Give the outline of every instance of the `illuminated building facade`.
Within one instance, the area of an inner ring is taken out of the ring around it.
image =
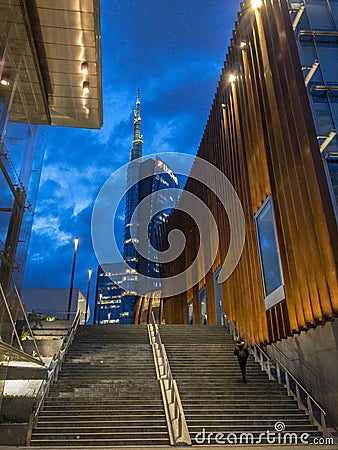
[[[120,323],[120,313],[122,290],[121,286],[123,274],[117,266],[115,271],[105,272],[100,265],[98,267],[96,295],[96,299],[94,323],[101,324],[113,324]],[[116,279],[116,282],[112,281]]]
[[[177,196],[172,192],[178,192],[178,179],[166,163],[159,158],[155,160],[150,158],[140,163],[139,170],[139,182],[137,183],[138,197],[138,206],[139,204],[137,219],[139,228],[142,229],[148,228],[148,242],[141,242],[136,236],[137,244],[142,246],[144,251],[140,253],[136,247],[131,248],[128,241],[128,256],[130,263],[127,258],[126,260],[130,266],[130,272],[126,275],[128,283],[131,277],[135,281],[136,296],[126,292],[122,292],[121,313],[121,323],[133,323],[136,303],[139,297],[140,291],[144,294],[160,290],[160,272],[158,260],[158,244],[157,237],[160,227],[164,224],[177,201]],[[147,285],[140,286],[138,279],[139,272],[149,278]],[[168,189],[174,189],[169,193],[165,192]]]
[[[227,255],[231,234],[226,214],[211,191],[193,179],[194,167],[184,189],[197,195],[211,210],[218,226],[220,241],[217,256],[212,267],[196,285],[163,302],[166,323],[221,323],[223,314],[242,332],[246,332],[272,355],[277,355],[326,410],[333,420],[338,419],[335,403],[337,352],[337,314],[338,310],[337,287],[337,179],[338,71],[338,2],[328,0],[278,1],[264,0],[253,7],[251,0],[243,3],[197,156],[210,162],[224,173],[235,189],[242,204],[246,225],[246,239],[241,259],[232,274],[221,284],[217,284],[217,273]],[[184,232],[187,240],[184,254],[174,262],[162,267],[162,276],[167,277],[182,272],[197,253],[198,230],[187,216],[177,209],[168,220],[167,233],[176,228]]]

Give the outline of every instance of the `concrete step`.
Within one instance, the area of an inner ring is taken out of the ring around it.
[[[118,416],[114,415],[109,419],[109,423],[113,425],[125,424],[132,425],[142,424],[147,426],[157,424],[161,421],[165,422],[165,415],[162,411],[161,415],[158,412],[155,416],[152,411],[143,411],[141,415],[138,411],[122,411]],[[51,413],[41,413],[41,427],[47,422],[53,422],[57,423],[61,422],[66,423],[70,420],[74,419],[74,415],[72,411],[62,413],[58,413],[55,416],[55,412]],[[86,422],[91,420],[96,421],[100,421],[106,418],[107,416],[103,410],[99,411],[87,411],[87,413],[79,414],[77,418],[78,423],[82,422]],[[40,427],[40,415],[38,426],[34,431]]]
[[[62,380],[58,384],[51,387],[49,392],[58,392],[77,389],[104,389],[121,392],[123,391],[134,392],[160,392],[160,387],[155,384],[140,386],[138,385],[132,386],[131,383],[126,383],[120,382],[123,380],[115,379],[117,380],[111,379],[112,380],[103,379],[102,381],[95,379],[93,383],[89,382],[87,384],[83,378],[80,383],[76,380],[71,379],[66,381]]]
[[[86,374],[87,372],[92,373],[102,373],[106,372],[108,373],[113,371],[117,371],[129,373],[133,373],[133,370],[142,369],[141,375],[144,371],[147,372],[154,372],[155,369],[152,367],[146,367],[144,363],[143,365],[139,363],[132,365],[133,364],[125,365],[115,365],[115,366],[95,364],[90,365],[86,363],[82,364],[80,363],[77,368],[76,365],[72,366],[66,365],[68,366],[63,367],[62,371],[59,376],[66,374]]]
[[[148,340],[147,326],[127,326],[90,326],[80,327],[69,350],[57,381],[51,388],[43,409],[39,415],[37,428],[33,430],[31,445],[49,448],[54,446],[67,447],[73,446],[81,448],[92,446],[102,449],[106,446],[130,447],[144,445],[160,446],[170,444],[160,387],[156,375],[151,347]]]
[[[125,398],[121,397],[107,398],[99,398],[94,396],[92,399],[80,398],[74,398],[73,396],[66,398],[53,397],[49,396],[46,400],[44,406],[44,410],[45,410],[51,407],[62,407],[67,406],[77,408],[83,408],[87,406],[94,406],[110,408],[109,407],[129,408],[138,407],[139,405],[136,400],[136,399],[129,396]],[[149,407],[153,406],[162,405],[162,398],[143,398],[144,405]]]
[[[214,398],[212,403],[209,404],[204,402],[204,399],[198,400],[198,397],[192,398],[187,398],[187,395],[185,399],[186,408],[199,411],[200,410],[204,411],[205,410],[219,409],[220,407],[227,408],[237,411],[238,408],[249,409],[262,409],[269,410],[275,408],[295,409],[299,411],[297,403],[291,399],[285,398],[280,398],[279,401],[273,404],[267,403],[265,399],[257,399],[251,402],[251,398],[246,400],[244,399],[239,405],[231,399],[222,397],[218,399]]]
[[[236,423],[251,423],[265,426],[265,422],[275,423],[277,421],[289,422],[295,424],[309,424],[308,417],[303,414],[298,414],[294,412],[286,413],[288,412],[281,413],[280,411],[262,412],[258,414],[253,410],[247,412],[244,418],[241,413],[236,414],[235,411],[231,413],[223,410],[210,414],[206,417],[205,415],[197,413],[192,413],[186,414],[186,418],[189,418],[190,423],[193,424],[214,421],[221,422],[225,424],[229,421]]]
[[[37,446],[47,450],[50,447],[57,447],[61,446],[70,447],[78,447],[82,448],[91,447],[102,449],[105,447],[113,447],[134,448],[138,446],[142,447],[147,445],[154,446],[168,446],[168,437],[164,438],[157,438],[150,436],[148,439],[146,436],[142,438],[135,438],[131,435],[112,439],[108,439],[104,437],[98,437],[96,436],[84,439],[81,435],[74,438],[69,438],[65,441],[53,440],[49,438],[43,439],[32,439],[31,446]]]
[[[99,386],[94,388],[80,388],[82,387],[66,390],[66,389],[58,391],[53,390],[51,393],[53,397],[66,398],[70,397],[70,396],[82,398],[92,398],[94,399],[100,396],[112,397],[111,396],[122,398],[131,398],[141,400],[145,398],[145,396],[154,398],[158,397],[160,391],[141,391],[137,392],[137,391],[128,392],[128,390],[121,392],[117,389],[111,389],[108,387]]]
[[[268,405],[264,402],[255,401],[254,403],[247,401],[246,403],[239,406],[232,401],[215,400],[211,405],[202,403],[197,400],[195,402],[191,400],[185,401],[185,406],[184,411],[190,412],[197,411],[203,411],[203,415],[213,411],[217,411],[221,408],[226,408],[227,411],[235,411],[239,413],[250,410],[260,411],[262,410],[267,412],[276,408],[276,406]],[[297,404],[295,403],[280,401],[278,404],[278,408],[285,410],[298,410]]]
[[[233,433],[235,429],[237,433],[250,432],[261,433],[267,430],[267,429],[274,430],[274,426],[276,422],[272,423],[272,422],[263,424],[255,423],[251,423],[247,421],[243,421],[243,423],[235,422],[224,423],[224,421],[217,421],[207,420],[203,423],[202,419],[199,423],[190,423],[189,430],[191,434],[198,432],[205,427],[211,428],[213,427],[215,431]],[[285,429],[289,432],[310,433],[318,433],[318,429],[314,426],[305,423],[303,424],[288,424]]]
[[[98,398],[100,399],[102,392],[91,392],[87,391],[82,394],[81,392],[73,392],[63,393],[57,394],[52,397],[53,401],[64,401],[66,400],[70,402],[74,401],[83,401],[83,405],[87,402],[97,402]],[[126,392],[122,393],[117,392],[117,395],[115,392],[113,398],[116,399],[116,404],[119,404],[119,402],[126,402],[130,401],[136,404],[140,404],[140,402],[147,402],[149,398],[157,398],[159,397],[154,395],[147,397],[139,393],[130,393]],[[112,395],[105,395],[104,399],[112,398]]]
[[[123,408],[119,407],[108,407],[104,406],[100,408],[99,406],[95,405],[85,405],[83,410],[75,407],[71,405],[66,407],[65,406],[53,407],[44,407],[44,411],[45,417],[49,416],[58,416],[60,413],[64,415],[67,414],[71,416],[75,414],[79,417],[89,413],[94,414],[104,412],[106,415],[113,416],[136,414],[142,414],[145,412],[149,415],[159,415],[163,414],[163,409],[162,405],[149,406],[145,407],[142,405],[134,405],[134,407],[127,407]]]
[[[51,437],[55,434],[57,436],[65,435],[67,436],[79,433],[83,434],[96,433],[129,433],[133,432],[138,433],[160,434],[166,436],[168,432],[166,422],[154,422],[145,426],[141,422],[133,421],[126,422],[122,424],[120,420],[115,423],[107,422],[89,422],[91,421],[83,422],[68,422],[64,424],[55,421],[53,422],[49,422],[38,426],[35,431],[35,435],[49,434]]]
[[[155,370],[146,370],[142,371],[142,376],[137,376],[138,371],[134,368],[127,371],[109,370],[100,371],[76,372],[67,371],[67,372],[60,374],[60,383],[64,382],[67,383],[75,378],[78,380],[89,383],[91,381],[84,381],[87,380],[97,380],[101,383],[108,379],[117,380],[125,378],[134,379],[136,380],[153,378],[156,374]]]
[[[316,435],[321,435],[317,428],[312,425],[303,411],[299,411],[296,401],[287,397],[286,388],[269,379],[250,355],[247,365],[248,384],[241,383],[241,376],[236,357],[233,353],[235,344],[232,338],[222,327],[175,325],[165,325],[160,327],[162,341],[165,345],[171,368],[177,383],[188,426],[193,444],[203,442],[194,440],[195,436],[203,430],[211,434],[210,443],[217,444],[215,436],[219,433],[234,433],[234,430],[244,433],[252,432],[256,438],[267,430],[275,431],[274,426],[276,422],[284,421],[287,430],[312,433]],[[265,444],[270,443],[265,439]]]

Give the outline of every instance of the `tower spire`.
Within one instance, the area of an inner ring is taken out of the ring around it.
[[[134,131],[133,146],[131,150],[131,161],[137,158],[143,157],[142,156],[142,144],[143,146],[142,136],[140,133],[141,118],[140,111],[140,89],[138,89],[137,93],[136,108],[134,111]]]

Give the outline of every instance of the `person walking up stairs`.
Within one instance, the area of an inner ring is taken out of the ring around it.
[[[278,438],[278,432],[283,444],[284,434],[288,443],[292,444],[306,432],[310,438],[323,436],[316,426],[312,426],[305,412],[299,410],[296,401],[287,396],[286,388],[274,381],[269,380],[265,372],[261,371],[259,364],[250,357],[247,361],[246,368],[250,378],[248,384],[243,384],[239,376],[238,366],[234,352],[234,340],[222,326],[189,325],[160,325],[161,340],[165,345],[167,354],[173,375],[177,383],[191,439],[193,445],[200,444],[230,444],[239,443],[248,444],[268,443],[268,436]],[[285,433],[292,433],[291,437]],[[290,437],[293,441],[289,442]]]

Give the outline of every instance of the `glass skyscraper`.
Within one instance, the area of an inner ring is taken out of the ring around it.
[[[140,93],[138,90],[134,120],[134,135],[127,175],[127,186],[125,212],[124,241],[124,259],[128,266],[125,270],[119,269],[119,265],[110,264],[111,269],[106,274],[99,265],[96,295],[96,305],[95,322],[100,323],[122,323],[129,324],[133,322],[134,308],[140,292],[145,293],[160,290],[159,269],[157,250],[157,235],[159,227],[163,224],[176,204],[177,199],[174,191],[166,192],[166,189],[171,188],[177,190],[179,186],[178,179],[167,164],[159,156],[155,160],[151,158],[142,161],[142,153],[143,143],[140,128],[141,119],[140,112]],[[139,242],[139,235],[132,237],[131,233],[132,220],[136,223],[136,229],[147,227],[147,242]],[[140,286],[138,273],[150,278],[146,285]],[[140,244],[143,248],[142,254],[137,250]],[[133,215],[138,206],[138,215]]]
[[[122,274],[118,267],[116,267],[116,271],[113,270],[109,272],[105,272],[100,265],[98,268],[97,281],[97,286],[96,303],[94,323],[108,324],[111,323],[120,323],[120,312],[122,289],[120,285],[122,284]],[[116,280],[116,283],[112,280]]]

